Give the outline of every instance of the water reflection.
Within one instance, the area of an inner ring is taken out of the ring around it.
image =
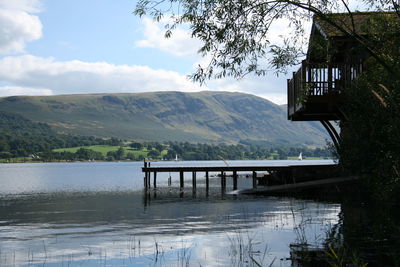
[[[291,262],[285,259],[289,256],[289,245],[304,236],[311,242],[321,243],[327,231],[338,222],[341,205],[283,198],[242,196],[229,195],[221,191],[219,178],[210,179],[210,190],[206,193],[204,180],[199,173],[195,195],[190,185],[190,175],[185,176],[185,190],[179,191],[179,177],[172,176],[172,186],[168,187],[169,174],[161,174],[157,178],[159,185],[156,190],[143,191],[143,175],[140,169],[143,163],[100,163],[0,164],[0,266],[174,266],[178,265],[225,266],[239,266],[250,262],[249,254],[267,266],[273,261],[275,265],[290,266]],[[252,179],[239,179],[239,187],[248,188]],[[295,231],[302,222],[307,222],[301,231]],[[227,179],[227,190],[232,189],[231,179]],[[211,165],[221,165],[221,162],[205,162]],[[267,164],[264,162],[246,162],[246,164]],[[166,165],[176,163],[159,162]],[[185,162],[179,164],[195,164]]]
[[[292,199],[272,198],[258,198],[241,196],[236,199],[230,195],[221,195],[217,189],[206,196],[205,192],[199,191],[194,198],[190,191],[182,193],[167,188],[155,191],[129,192],[98,192],[52,193],[2,197],[0,209],[1,219],[0,229],[1,251],[3,256],[1,264],[7,266],[7,262],[18,265],[46,262],[46,266],[56,266],[62,262],[74,262],[74,265],[95,266],[102,260],[107,259],[107,265],[122,265],[121,261],[135,265],[152,264],[162,255],[162,266],[186,260],[208,266],[230,266],[236,245],[245,245],[254,242],[254,251],[263,251],[268,244],[275,244],[269,251],[271,262],[274,258],[285,259],[288,255],[288,245],[296,239],[297,235],[293,230],[299,222],[305,218],[309,221],[303,234],[312,240],[318,239],[330,225],[337,223],[337,215],[340,209],[338,205],[317,203],[309,201],[296,201]],[[233,244],[240,241],[244,244]]]

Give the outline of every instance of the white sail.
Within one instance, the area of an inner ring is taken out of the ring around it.
[[[298,160],[302,160],[303,159],[302,154],[302,153],[301,151],[298,157]]]

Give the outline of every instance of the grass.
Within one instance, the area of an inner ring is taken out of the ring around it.
[[[61,152],[65,151],[66,152],[70,152],[74,153],[80,149],[81,148],[94,150],[93,151],[99,152],[103,154],[103,156],[106,156],[107,153],[111,151],[117,151],[119,148],[119,146],[100,145],[94,145],[92,146],[78,146],[80,147],[65,148],[55,149],[52,151],[57,152]]]
[[[0,159],[0,163],[18,163],[33,162],[32,158],[28,157],[15,157],[17,158],[5,159]]]
[[[118,150],[120,146],[99,145],[94,145],[92,146],[83,146],[68,148],[63,148],[55,149],[52,151],[57,152],[63,152],[63,151],[75,153],[77,151],[81,148],[88,149],[90,149],[94,151],[102,153],[103,156],[106,156],[108,152],[113,152]],[[140,150],[137,150],[127,146],[123,146],[125,156],[129,153],[133,153],[136,158],[140,156],[146,157],[149,152],[146,147]],[[162,156],[166,155],[168,151],[164,149],[161,153],[161,157]]]

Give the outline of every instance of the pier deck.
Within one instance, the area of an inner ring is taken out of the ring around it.
[[[221,181],[221,189],[226,191],[226,180],[228,176],[232,178],[233,190],[237,190],[238,173],[243,172],[250,173],[252,178],[252,189],[257,189],[258,186],[263,185],[263,189],[274,186],[282,186],[291,185],[285,188],[295,188],[297,184],[300,186],[313,181],[328,179],[332,179],[332,177],[337,177],[337,164],[295,165],[261,166],[169,166],[151,167],[149,162],[145,161],[142,170],[144,174],[144,188],[151,188],[151,174],[153,174],[153,187],[157,188],[157,173],[162,172],[179,173],[180,188],[184,188],[184,177],[185,173],[192,173],[192,187],[194,192],[196,190],[197,178],[197,173],[205,173],[206,187],[207,192],[209,188],[209,181],[210,173],[218,173]],[[315,182],[311,184],[319,184]]]

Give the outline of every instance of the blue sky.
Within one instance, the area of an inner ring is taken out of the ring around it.
[[[194,66],[203,61],[196,53],[199,46],[199,41],[189,38],[189,33],[182,29],[177,30],[171,39],[163,38],[163,26],[147,18],[139,18],[132,13],[137,2],[132,0],[0,0],[0,96],[19,95],[46,95],[88,93],[111,93],[165,91],[172,90],[191,92],[205,90],[234,91],[250,93],[263,97],[279,104],[286,103],[286,77],[282,76],[278,78],[272,73],[264,77],[251,76],[239,81],[231,79],[211,80],[204,86],[190,82],[186,77],[194,71]],[[285,24],[276,26],[272,32],[273,38],[285,30]]]

